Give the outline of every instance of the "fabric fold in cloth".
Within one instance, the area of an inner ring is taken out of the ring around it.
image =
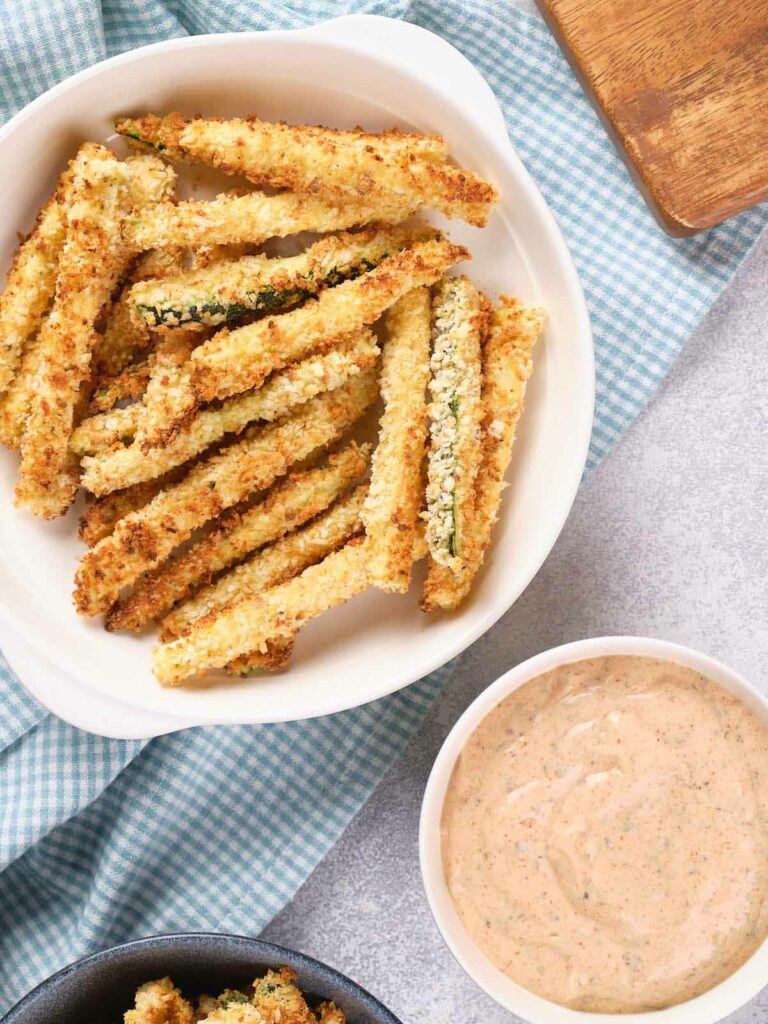
[[[146,742],[110,740],[83,734],[48,714],[24,691],[5,664],[0,669],[0,1014],[37,982],[73,959],[111,944],[153,932],[206,929],[256,934],[292,896],[340,834],[416,730],[450,672],[448,666],[391,698],[329,718],[273,726],[194,729]],[[540,19],[515,11],[510,3],[444,0],[276,3],[240,0],[26,0],[0,6],[0,117],[3,121],[51,85],[107,56],[162,39],[205,32],[299,28],[342,14],[366,12],[404,18],[444,36],[477,65],[499,97],[513,142],[558,219],[578,267],[594,324],[597,362],[597,409],[588,469],[594,468],[646,403],[694,327],[739,266],[768,219],[763,206],[690,240],[671,240],[656,226],[569,68]]]

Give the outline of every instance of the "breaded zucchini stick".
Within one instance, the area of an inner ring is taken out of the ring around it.
[[[375,223],[395,225],[405,221],[413,211],[413,206],[393,201],[389,202],[339,201],[312,196],[287,193],[269,196],[254,192],[242,196],[222,195],[213,200],[188,200],[177,204],[159,203],[146,208],[125,224],[125,239],[132,248],[139,250],[180,246],[196,249],[206,245],[241,243],[260,244],[272,237],[284,237],[307,231],[322,233]]]
[[[261,1012],[265,1024],[317,1024],[317,1020],[309,1008],[302,994],[294,983],[297,977],[295,972],[287,968],[282,968],[278,971],[269,970],[263,978],[257,979],[254,983],[253,1005]]]
[[[119,600],[107,616],[106,627],[112,631],[122,630],[137,631],[179,601],[187,598],[199,587],[208,583],[216,573],[230,566],[253,551],[273,542],[323,511],[344,491],[367,471],[370,452],[353,444],[330,457],[326,466],[291,473],[260,502],[245,511],[234,510],[222,517],[212,532],[192,546],[144,576],[130,594]]]
[[[358,419],[375,398],[377,391],[375,374],[368,373],[298,409],[293,415],[270,427],[251,430],[243,440],[202,461],[178,484],[160,493],[144,508],[127,516],[117,524],[113,533],[103,539],[84,556],[76,574],[75,604],[80,614],[94,615],[107,611],[124,588],[132,584],[142,573],[155,567],[198,528],[253,492],[267,487],[286,472],[291,465],[318,449],[330,444]]]
[[[153,281],[181,272],[183,253],[180,249],[151,250],[141,256],[116,300],[108,312],[104,332],[97,340],[93,356],[94,373],[100,376],[118,374],[152,343],[152,337],[147,327],[132,315],[131,289],[138,283]]]
[[[360,129],[344,130],[304,126],[299,129],[315,156],[326,157],[340,144],[346,152],[355,152],[361,155],[375,152],[385,157],[404,152],[426,159],[445,159],[448,155],[448,148],[442,136],[406,132],[396,129],[380,133],[369,133]],[[179,162],[209,162],[184,147],[181,142],[181,135],[193,119],[176,112],[161,117],[151,113],[139,118],[122,118],[115,123],[115,130],[128,138],[129,142],[139,148],[146,148]],[[248,123],[238,119],[207,118],[206,123],[220,125],[225,132],[229,129],[229,142],[235,144],[241,125]],[[288,127],[283,125],[275,125],[276,129]]]
[[[95,414],[82,421],[74,431],[70,440],[70,450],[78,456],[95,453],[110,449],[115,446],[129,444],[135,436],[138,426],[142,408],[139,402],[123,408],[114,408],[106,412]],[[0,407],[0,421],[3,415]]]
[[[26,341],[40,330],[45,315],[54,297],[59,259],[66,233],[67,213],[72,195],[72,184],[75,172],[75,161],[72,161],[59,179],[53,194],[38,215],[35,227],[19,247],[7,275],[7,285],[0,299],[0,394],[6,392],[18,370]]]
[[[170,441],[178,432],[183,423],[193,415],[199,403],[191,384],[189,358],[199,340],[199,335],[193,331],[182,330],[170,334],[159,341],[150,362],[150,377],[143,397],[134,444],[141,452],[147,452],[154,446],[162,445]]]
[[[433,347],[430,366],[430,436],[425,521],[430,561],[459,572],[465,566],[468,552],[465,543],[470,531],[474,509],[474,489],[481,456],[481,370],[480,347],[488,323],[488,303],[466,277],[444,279],[436,289],[433,299]]]
[[[137,399],[142,397],[145,391],[151,375],[151,364],[146,358],[130,364],[117,374],[96,377],[93,391],[88,408],[88,416],[112,410],[121,401]]]
[[[200,590],[196,594],[173,609],[161,622],[160,637],[165,641],[186,633],[194,623],[212,611],[226,607],[247,596],[258,594],[294,576],[338,548],[347,540],[362,529],[361,513],[368,487],[362,483],[350,494],[340,499],[325,512],[301,528],[287,534]]]
[[[282,670],[289,664],[295,644],[295,637],[285,638],[281,637],[266,642],[264,650],[254,651],[235,660],[224,667],[225,671],[231,675],[246,676],[258,671],[264,670],[273,672]]]
[[[229,174],[241,174],[257,185],[288,189],[296,193],[326,196],[341,200],[374,198],[384,202],[394,199],[417,206],[428,205],[452,217],[460,217],[482,227],[498,195],[492,185],[475,174],[447,163],[444,154],[435,155],[428,137],[429,157],[422,157],[424,142],[417,137],[392,134],[379,135],[273,123],[250,119],[219,120],[199,118],[190,121],[178,130],[175,150],[192,159],[210,164]],[[143,139],[164,128],[135,121],[117,126]]]
[[[359,276],[377,265],[391,253],[404,248],[418,237],[414,231],[378,228],[355,234],[343,233],[322,239],[297,256],[276,259],[263,256],[246,256],[237,261],[216,265],[203,270],[193,270],[159,282],[142,283],[132,288],[131,297],[136,317],[150,329],[216,326],[237,322],[246,314],[293,306],[316,294],[322,289]]]
[[[13,450],[19,449],[29,413],[41,356],[41,336],[39,333],[25,342],[17,371],[6,391],[0,397],[0,442]]]
[[[318,1017],[319,1024],[346,1024],[346,1017],[342,1010],[332,1002],[323,1002],[317,1006],[315,1011]]]
[[[368,540],[369,570],[373,584],[385,590],[404,592],[410,587],[416,526],[423,502],[422,472],[427,426],[426,389],[429,373],[431,302],[428,288],[419,288],[407,293],[388,312],[380,383],[384,406],[379,428],[379,440],[373,459],[370,488],[363,516]]]
[[[202,402],[225,397],[259,385],[269,374],[291,362],[300,359],[344,334],[374,322],[386,309],[412,288],[432,284],[453,264],[470,256],[466,250],[441,237],[416,244],[387,258],[376,268],[356,279],[326,290],[299,309],[234,330],[223,329],[197,349],[191,357],[194,385]]]
[[[260,594],[244,598],[197,621],[188,633],[155,649],[153,656],[154,673],[162,685],[177,685],[188,677],[211,668],[220,668],[242,655],[261,648],[267,641],[280,637],[291,637],[309,620],[365,590],[370,584],[363,536],[358,536],[316,565],[310,566],[299,575]]]
[[[135,1008],[126,1012],[124,1016],[124,1024],[193,1024],[194,1018],[192,1008],[169,978],[164,978],[144,984],[137,990],[135,998]]]
[[[367,371],[376,364],[379,349],[371,332],[366,329],[348,337],[347,341],[338,347],[295,364],[276,374],[259,389],[229,399],[220,406],[199,410],[164,447],[156,447],[144,452],[139,445],[102,452],[83,460],[83,484],[94,493],[102,494],[114,489],[127,487],[161,474],[193,457],[228,434],[236,434],[255,421],[271,422],[289,413],[296,405],[305,403],[318,394],[335,390],[351,378]]]
[[[91,548],[100,540],[111,533],[119,520],[148,504],[157,494],[181,480],[190,469],[190,465],[186,464],[178,467],[160,477],[122,490],[116,491],[96,499],[89,504],[80,519],[78,537]]]
[[[66,237],[59,262],[54,305],[41,330],[40,363],[22,443],[20,472],[15,501],[46,520],[64,514],[72,501],[77,487],[77,464],[68,448],[82,387],[88,378],[91,355],[96,339],[95,320],[111,296],[124,264],[124,251],[120,241],[120,225],[127,206],[126,170],[107,148],[86,143],[76,161],[72,203],[69,208]]]
[[[426,581],[422,604],[425,611],[456,608],[468,593],[489,546],[492,528],[497,516],[518,422],[523,409],[526,387],[533,370],[531,352],[541,332],[544,317],[543,310],[523,306],[513,299],[501,295],[500,305],[494,310],[491,327],[483,349],[482,401],[484,413],[482,428],[482,458],[475,486],[474,510],[467,540],[468,554],[459,574],[444,566],[432,565]]]

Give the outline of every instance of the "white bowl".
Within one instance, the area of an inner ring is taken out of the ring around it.
[[[768,726],[768,700],[739,675],[717,660],[684,646],[655,639],[623,636],[587,639],[570,643],[541,653],[516,666],[490,685],[464,712],[447,737],[435,761],[423,798],[419,841],[422,878],[433,917],[451,953],[473,981],[501,1005],[533,1024],[714,1024],[753,998],[768,981],[768,939],[743,966],[721,983],[696,998],[662,1010],[627,1014],[593,1013],[573,1010],[546,1000],[512,981],[490,962],[466,932],[455,909],[444,876],[440,845],[440,824],[446,792],[457,758],[473,732],[494,707],[526,682],[557,667],[584,659],[614,655],[645,656],[679,663],[709,677],[739,698]]]
[[[408,684],[448,661],[489,628],[512,604],[539,568],[562,528],[582,475],[591,428],[594,394],[593,352],[588,316],[574,266],[551,213],[509,144],[500,109],[483,77],[455,49],[432,34],[403,22],[357,15],[300,31],[201,36],[174,40],[121,55],[74,76],[31,104],[0,131],[0,253],[9,258],[17,230],[28,228],[64,162],[82,139],[110,140],[114,116],[148,110],[233,115],[255,111],[267,118],[379,129],[397,124],[444,134],[455,158],[490,178],[499,188],[502,203],[484,232],[452,221],[449,234],[473,250],[472,277],[491,293],[510,292],[547,308],[548,319],[511,472],[512,488],[507,492],[490,562],[471,602],[457,615],[428,619],[417,610],[418,591],[400,600],[374,591],[310,624],[301,634],[294,662],[287,674],[205,689],[161,689],[149,671],[154,638],[108,635],[97,621],[78,619],[71,604],[72,576],[83,549],[75,534],[76,511],[59,523],[41,523],[10,504],[18,461],[11,453],[0,453],[0,615],[14,634],[5,645],[11,662],[35,696],[71,723],[109,736],[149,736],[196,724],[269,722],[326,714],[371,701]]]

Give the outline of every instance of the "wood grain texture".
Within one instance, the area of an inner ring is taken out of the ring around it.
[[[656,217],[671,235],[690,235],[714,225],[768,198],[768,0],[537,0],[544,16],[605,123]]]

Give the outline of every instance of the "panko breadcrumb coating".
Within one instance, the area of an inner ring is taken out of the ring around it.
[[[353,380],[335,391],[319,397],[274,426],[251,430],[245,439],[198,463],[183,481],[157,495],[148,505],[120,520],[112,534],[104,538],[84,556],[76,573],[75,604],[80,614],[95,615],[108,610],[125,587],[133,583],[142,573],[155,567],[198,528],[251,493],[267,487],[293,464],[318,449],[330,444],[358,419],[374,400],[377,391],[375,375],[369,373]]]
[[[247,597],[218,611],[213,611],[195,623],[188,633],[155,649],[153,656],[154,673],[162,685],[179,685],[188,676],[226,665],[235,658],[277,637],[291,637],[309,620],[361,593],[370,586],[364,536],[359,536],[297,576],[258,595]],[[417,540],[414,552],[415,560],[423,556],[423,545]]]
[[[352,378],[368,371],[375,366],[379,352],[375,339],[368,329],[347,336],[337,347],[291,365],[273,376],[260,388],[229,399],[220,405],[198,410],[167,444],[144,451],[137,445],[100,452],[93,457],[83,459],[83,485],[93,493],[102,494],[117,488],[124,488],[160,475],[185,462],[228,435],[239,434],[254,421],[271,422],[288,414],[296,407],[323,393],[333,391]]]
[[[7,285],[0,299],[0,394],[6,391],[16,374],[26,342],[39,330],[55,292],[57,268],[66,233],[67,214],[72,197],[72,187],[77,159],[75,158],[59,178],[54,193],[38,215],[35,227],[19,247],[7,275]]]
[[[465,540],[471,525],[474,507],[474,486],[480,462],[482,406],[481,401],[481,342],[488,325],[489,304],[466,277],[444,279],[435,291],[433,302],[433,341],[429,387],[432,400],[429,407],[430,435],[426,497],[426,535],[430,553],[430,564],[436,563],[457,572],[466,560]]]
[[[423,503],[422,467],[427,427],[426,390],[429,368],[431,301],[428,289],[420,288],[408,293],[388,311],[380,384],[385,408],[380,422],[378,443],[373,458],[370,488],[363,515],[366,530],[369,572],[374,585],[394,592],[406,592],[410,587],[416,526]]]
[[[199,340],[197,332],[178,330],[158,341],[150,363],[150,377],[143,397],[134,444],[141,452],[146,453],[153,447],[165,444],[175,436],[183,423],[193,415],[198,405],[197,398],[191,386],[189,358]],[[126,480],[121,486],[129,484]]]
[[[111,296],[123,270],[125,255],[120,239],[120,225],[128,200],[125,165],[120,163],[107,148],[93,144],[83,146],[75,162],[72,200],[68,211],[66,236],[60,257],[53,308],[41,330],[39,366],[31,396],[31,406],[21,444],[21,462],[15,501],[36,515],[48,519],[63,515],[73,501],[78,482],[77,464],[68,447],[75,423],[74,418],[82,387],[88,378],[91,355],[96,340],[95,323],[100,311]]]
[[[496,520],[504,486],[504,479],[511,457],[517,424],[522,413],[527,382],[533,371],[531,352],[542,330],[544,315],[542,310],[523,306],[513,299],[501,295],[499,306],[494,310],[491,327],[483,348],[482,404],[484,410],[481,463],[475,485],[473,514],[467,539],[467,554],[459,573],[433,563],[426,579],[422,602],[424,611],[456,608],[467,595],[488,549],[493,525]]]
[[[402,223],[413,211],[413,207],[402,203],[358,202],[341,202],[313,196],[286,193],[270,196],[253,192],[242,196],[223,194],[212,200],[188,200],[177,203],[160,203],[147,207],[124,225],[124,236],[130,246],[139,250],[177,246],[196,248],[207,245],[241,243],[260,244],[270,238],[291,236],[305,231],[322,233],[377,223],[392,225]]]
[[[151,376],[151,363],[149,359],[139,359],[113,375],[109,374],[95,378],[88,408],[88,416],[112,410],[120,401],[133,400],[142,397]]]
[[[214,610],[226,607],[245,597],[257,594],[289,579],[335,550],[353,535],[359,532],[362,526],[361,513],[368,486],[362,483],[349,495],[340,499],[329,509],[301,528],[287,534],[198,591],[194,596],[176,606],[161,623],[160,634],[161,640],[165,641],[185,633],[195,622]]]
[[[146,329],[167,330],[185,326],[196,329],[236,322],[248,314],[287,308],[296,305],[325,288],[356,277],[371,269],[392,253],[405,247],[427,232],[380,227],[356,233],[343,232],[322,238],[298,255],[286,257],[244,256],[201,269],[196,268],[162,280],[141,283],[133,287],[131,294],[134,316]]]
[[[113,408],[106,412],[98,413],[85,419],[75,429],[70,440],[70,450],[79,456],[90,455],[130,442],[134,439],[142,410],[142,403],[134,403],[126,407]],[[0,420],[3,413],[0,408]]]
[[[211,580],[215,574],[240,560],[251,552],[272,542],[306,522],[325,509],[368,469],[370,450],[352,444],[330,457],[324,466],[291,473],[270,491],[263,500],[244,511],[232,510],[221,518],[212,532],[144,577],[129,595],[119,601],[107,616],[107,629],[135,631]]]
[[[195,1018],[191,1006],[168,977],[146,983],[137,990],[135,998],[135,1008],[126,1012],[124,1016],[124,1024],[193,1024]]]
[[[42,339],[39,333],[26,341],[17,371],[6,391],[0,397],[0,443],[14,450],[19,450],[30,409],[42,351]]]
[[[322,1002],[313,1011],[296,984],[297,974],[284,966],[278,970],[270,970],[245,991],[226,989],[217,997],[206,995],[198,997],[194,1011],[167,977],[141,986],[136,993],[135,1008],[124,1015],[125,1024],[192,1024],[197,1021],[212,1024],[346,1024],[346,1019],[341,1009],[331,1002]]]
[[[155,140],[174,138],[168,153],[215,166],[228,174],[241,174],[256,185],[288,189],[296,193],[325,196],[340,200],[375,199],[382,202],[398,201],[435,208],[450,217],[460,217],[478,226],[484,226],[498,194],[492,185],[475,174],[447,163],[444,142],[433,137],[393,133],[376,134],[299,125],[276,124],[258,120],[195,118],[183,124],[175,113],[167,125],[154,115],[117,123],[117,130],[150,144]]]
[[[265,1024],[316,1024],[316,1019],[310,1010],[301,992],[295,984],[297,977],[295,972],[287,968],[282,968],[278,971],[269,970],[264,977],[256,980],[253,985],[254,990],[253,1003],[263,1015]]]
[[[163,476],[106,495],[91,501],[80,519],[78,536],[87,546],[92,547],[101,539],[112,532],[117,522],[128,514],[144,506],[163,490],[182,479],[191,467],[191,463],[178,467]]]
[[[469,257],[468,251],[442,238],[419,242],[387,258],[376,268],[356,279],[326,290],[297,310],[273,317],[233,330],[223,329],[192,354],[193,383],[202,401],[225,397],[258,385],[271,373],[346,334],[374,322],[390,306],[412,288],[433,284],[452,264]]]

